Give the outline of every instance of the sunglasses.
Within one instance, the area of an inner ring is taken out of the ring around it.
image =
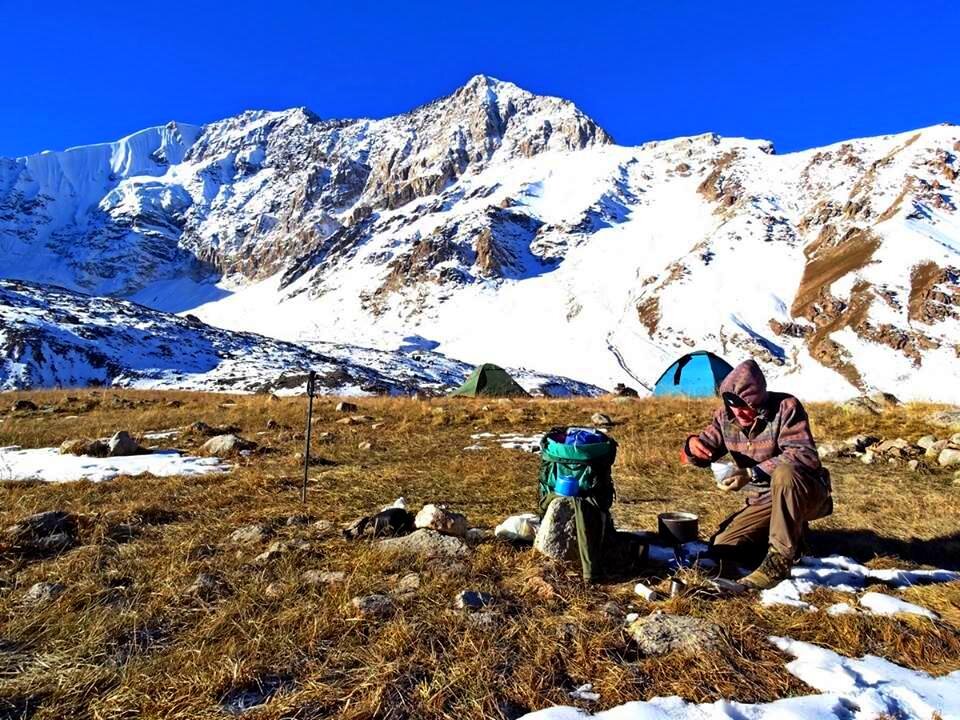
[[[727,407],[740,409],[752,409],[750,405],[737,395],[731,392],[726,392],[722,394],[722,399]]]

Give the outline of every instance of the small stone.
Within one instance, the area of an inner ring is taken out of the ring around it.
[[[556,560],[565,561],[576,561],[579,557],[579,549],[576,524],[576,506],[573,498],[559,497],[551,502],[542,520],[534,542],[535,549],[546,556]]]
[[[456,598],[455,605],[458,609],[473,610],[481,610],[494,602],[493,596],[489,593],[479,591],[467,590],[459,593]]]
[[[269,598],[274,599],[281,597],[283,594],[283,584],[276,582],[270,582],[264,590],[264,595]]]
[[[419,574],[415,573],[408,573],[399,579],[394,589],[395,592],[401,594],[412,594],[419,590],[421,585],[421,579]]]
[[[351,402],[343,401],[336,404],[336,412],[356,412],[358,409],[357,405]]]
[[[953,482],[954,485],[960,485],[960,470],[959,470],[955,473],[954,477]]]
[[[466,617],[472,625],[485,629],[490,629],[497,625],[501,617],[500,614],[492,610],[481,610],[468,613]]]
[[[949,440],[952,445],[960,446],[960,433],[956,433],[951,436]]]
[[[591,415],[591,421],[594,425],[599,426],[609,426],[613,424],[613,422],[609,415],[604,413],[598,412]]]
[[[109,441],[109,455],[112,457],[119,457],[137,455],[147,452],[133,439],[127,431],[119,431],[113,435]]]
[[[386,423],[384,422],[376,422],[371,425],[371,429],[376,430],[380,429],[386,425]]]
[[[943,450],[948,447],[949,443],[947,440],[938,440],[926,449],[924,457],[929,460],[936,461]]]
[[[333,437],[332,433],[328,431],[325,431],[314,434],[312,438],[314,442],[321,443],[325,443],[331,441]]]
[[[860,459],[862,463],[867,464],[873,464],[875,461],[875,455],[872,451],[868,450],[862,455]]]
[[[369,618],[382,618],[388,616],[393,612],[394,606],[393,601],[389,596],[382,594],[372,594],[370,595],[354,597],[351,601],[351,606],[354,613],[362,617]]]
[[[235,434],[226,434],[213,437],[206,441],[201,448],[201,453],[208,456],[225,457],[237,454],[243,451],[252,450],[258,446],[255,442],[246,440]]]
[[[881,392],[878,391],[870,394],[868,399],[874,403],[874,405],[883,410],[889,409],[897,406],[901,404],[898,398],[891,393]]]
[[[53,582],[38,582],[30,587],[26,592],[22,599],[24,604],[31,605],[38,605],[45,604],[54,600],[64,592],[65,588],[64,584]]]
[[[331,534],[338,531],[336,524],[329,520],[321,519],[312,524],[315,532],[322,535]]]
[[[623,615],[620,605],[614,601],[609,601],[602,606],[602,612],[611,617],[619,619]]]
[[[948,467],[960,465],[960,449],[948,447],[943,449],[938,457],[938,463],[943,467]]]
[[[694,617],[657,612],[646,617],[638,619],[628,627],[628,631],[644,655],[655,656],[678,652],[689,654],[703,654],[718,649],[722,643],[722,632],[719,626]]]
[[[286,518],[285,525],[289,527],[296,526],[304,526],[310,523],[310,516],[303,514],[295,514]]]
[[[373,447],[371,441],[365,441],[358,444],[358,449],[362,451],[370,451]]]
[[[913,459],[908,462],[908,466],[911,471],[918,471],[920,466],[920,461],[916,459]]]
[[[26,540],[35,540],[43,537],[61,533],[74,533],[76,529],[76,517],[70,513],[60,510],[51,510],[27,516],[5,529],[5,534],[9,536],[12,542],[18,542]]]
[[[19,399],[14,401],[11,407],[11,412],[32,412],[38,410],[38,406],[32,401],[25,399]]]
[[[254,563],[259,564],[264,564],[276,561],[286,553],[287,549],[285,544],[277,542],[272,544],[268,549],[254,558]]]
[[[494,532],[487,528],[469,528],[466,532],[465,539],[469,544],[474,545],[485,542],[493,538]]]
[[[838,443],[825,442],[817,444],[817,451],[821,460],[827,460],[835,458],[839,456],[846,447]]]
[[[231,533],[229,540],[234,543],[241,544],[250,544],[264,541],[270,534],[270,528],[264,525],[255,524],[241,527]]]
[[[444,507],[431,504],[426,504],[417,514],[414,520],[415,527],[431,529],[444,534],[462,537],[466,535],[467,529],[467,520],[464,515],[451,511]]]
[[[222,592],[222,583],[214,576],[207,573],[200,573],[186,591],[187,594],[196,596],[204,600],[210,600],[215,598]]]
[[[88,440],[77,438],[64,440],[59,447],[59,453],[62,455],[70,455],[81,456],[87,454],[87,449],[89,444]]]
[[[305,572],[301,575],[301,579],[305,584],[314,586],[341,583],[346,581],[346,573],[342,571],[329,571],[311,570]]]
[[[932,414],[928,418],[929,422],[939,427],[943,427],[948,429],[952,432],[960,431],[960,409],[944,411]]]
[[[390,538],[379,541],[376,546],[380,551],[393,551],[406,554],[412,554],[427,558],[460,558],[469,554],[469,548],[463,540],[457,537],[439,533],[434,530],[424,528],[407,535],[395,538]]]
[[[933,435],[926,435],[921,437],[916,441],[916,445],[926,451],[937,442],[937,438]]]

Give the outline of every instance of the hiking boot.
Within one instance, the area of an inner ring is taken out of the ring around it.
[[[793,561],[787,558],[771,548],[758,568],[745,577],[739,580],[739,584],[750,589],[768,589],[789,578]]]

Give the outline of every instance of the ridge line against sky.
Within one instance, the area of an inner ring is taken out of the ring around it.
[[[951,91],[949,79],[960,74],[960,58],[948,51],[952,30],[960,30],[960,4],[933,0],[918,8],[895,2],[809,2],[800,7],[772,7],[760,2],[602,2],[585,13],[582,3],[443,3],[412,0],[397,6],[360,0],[339,4],[274,0],[267,12],[254,0],[237,0],[229,5],[203,0],[159,14],[156,6],[113,2],[67,3],[0,0],[0,11],[8,28],[0,59],[9,71],[0,98],[0,156],[12,157],[113,140],[171,120],[200,125],[253,109],[281,110],[305,105],[324,118],[389,117],[445,95],[480,72],[530,91],[569,99],[623,145],[704,133],[771,140],[782,153],[865,136],[896,133],[960,119],[960,96]]]

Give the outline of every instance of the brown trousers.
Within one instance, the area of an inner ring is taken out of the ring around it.
[[[748,501],[746,506],[726,519],[711,540],[711,547],[720,557],[743,558],[762,556],[770,547],[792,561],[800,554],[800,545],[808,522],[831,514],[833,507],[829,479],[821,479],[817,472],[783,462],[772,474],[770,491]]]

